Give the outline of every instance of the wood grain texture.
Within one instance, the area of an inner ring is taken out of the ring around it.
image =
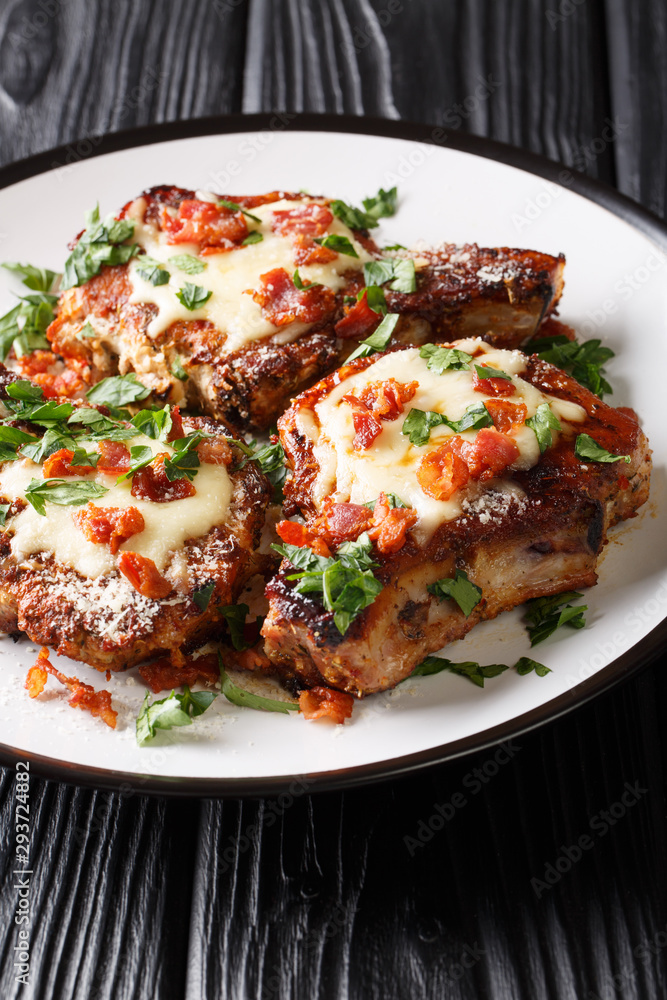
[[[170,802],[74,789],[33,779],[33,987],[28,994],[13,983],[13,817],[16,801],[12,771],[0,776],[0,997],[15,1000],[164,1000],[209,998],[299,1000],[432,1000],[653,1000],[667,995],[667,880],[665,806],[667,747],[661,723],[667,690],[665,673],[655,668],[573,715],[512,743],[503,757],[492,751],[408,778],[344,794],[308,795],[297,784],[290,796],[256,802]],[[238,110],[300,109],[400,117],[463,128],[548,154],[622,187],[659,211],[664,208],[664,12],[656,0],[640,6],[621,0],[577,2],[384,0],[13,0],[0,7],[0,162],[134,124]],[[584,834],[592,843],[569,868],[567,853]],[[631,125],[607,142],[602,131],[616,119]],[[624,782],[639,788],[631,805],[623,805]],[[544,882],[550,864],[558,879]]]

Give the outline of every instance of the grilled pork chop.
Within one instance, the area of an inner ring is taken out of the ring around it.
[[[400,316],[390,342],[409,344],[477,334],[503,346],[516,347],[533,335],[543,317],[554,309],[562,292],[564,259],[532,251],[447,245],[430,251],[381,251],[365,229],[350,228],[342,219],[355,223],[337,202],[277,191],[263,196],[229,198],[164,186],[151,189],[124,207],[119,216],[134,232],[105,256],[104,240],[95,244],[92,224],[73,246],[81,260],[67,271],[56,318],[47,332],[53,348],[91,384],[106,376],[135,372],[159,400],[199,408],[237,430],[269,428],[288,404],[291,397],[342,363],[381,323],[383,306],[377,304],[377,286],[364,295],[364,265],[384,258],[390,270],[371,279],[384,282],[386,308]],[[89,263],[101,245],[100,259],[111,261],[126,256],[132,243],[138,248],[129,261],[95,266]]]
[[[108,406],[82,407],[64,399],[44,400],[39,388],[2,370],[0,377],[1,442],[0,497],[4,512],[0,543],[0,630],[25,632],[32,641],[100,669],[121,670],[161,652],[169,652],[175,665],[225,627],[223,609],[233,604],[250,576],[267,561],[257,553],[272,488],[260,470],[210,417],[181,418],[177,408],[152,411],[155,424],[129,424],[126,413],[112,417]]]
[[[610,407],[559,369],[518,351],[498,350],[478,339],[452,343],[452,352],[401,348],[352,362],[299,396],[279,422],[280,437],[295,476],[288,485],[288,508],[306,520],[278,524],[286,558],[267,590],[271,608],[263,628],[266,652],[275,665],[311,685],[323,682],[360,696],[395,686],[428,654],[465,635],[475,624],[532,599],[596,583],[596,565],[610,526],[633,515],[649,496],[650,450],[633,411]],[[336,575],[344,564],[353,568],[343,577]]]

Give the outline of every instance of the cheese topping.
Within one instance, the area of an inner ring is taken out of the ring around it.
[[[459,516],[467,494],[460,490],[445,502],[425,495],[416,478],[417,468],[425,455],[441,446],[455,432],[445,425],[432,428],[429,443],[415,447],[402,432],[404,422],[411,408],[442,413],[453,421],[460,420],[469,405],[478,405],[493,398],[472,388],[473,371],[446,370],[442,375],[430,371],[416,348],[384,355],[364,370],[344,380],[315,406],[316,421],[307,409],[297,416],[299,429],[314,442],[314,451],[320,470],[314,484],[313,495],[318,508],[329,495],[337,502],[366,503],[377,498],[381,492],[392,493],[418,513],[417,536],[429,537],[439,524]],[[372,383],[391,378],[401,383],[419,382],[419,389],[396,420],[382,421],[382,431],[367,449],[358,451],[352,446],[355,435],[352,407],[341,397],[351,393],[357,394]],[[521,352],[494,349],[483,341],[473,339],[457,342],[455,346],[471,354],[477,353],[476,361],[498,369],[512,376],[515,392],[508,401],[526,406],[528,418],[533,416],[540,404],[547,402],[565,429],[565,422],[584,420],[586,413],[580,405],[547,395],[519,377],[525,366],[525,357]],[[538,463],[540,452],[537,437],[530,427],[522,426],[511,433],[520,454],[511,469],[527,469]],[[461,438],[475,440],[477,430],[460,431]],[[506,487],[516,493],[517,485],[507,483]]]
[[[93,502],[98,507],[136,507],[144,517],[145,527],[143,531],[132,536],[120,546],[119,552],[132,551],[152,559],[161,573],[179,552],[187,539],[203,536],[216,525],[224,522],[231,497],[231,484],[225,466],[202,463],[194,480],[196,495],[160,504],[131,496],[131,479],[116,485],[116,475],[98,473],[83,477],[67,477],[67,483],[83,479],[96,482],[107,488],[108,492]],[[12,555],[20,562],[39,552],[51,553],[57,562],[67,565],[85,577],[96,578],[116,569],[117,556],[112,555],[108,545],[90,542],[72,519],[73,512],[82,510],[83,506],[60,506],[46,501],[46,516],[39,514],[30,504],[9,522],[14,533],[11,542]],[[27,459],[6,463],[0,474],[0,493],[7,498],[25,498],[25,491],[32,479],[43,479],[41,467]],[[154,453],[174,451],[169,445],[139,435],[134,439],[124,442],[128,448],[138,445],[150,446]]]
[[[283,268],[291,276],[296,269],[293,244],[288,235],[281,235],[272,231],[273,213],[303,206],[308,201],[284,200],[252,208],[252,212],[261,222],[248,221],[250,232],[261,232],[263,239],[259,242],[227,251],[198,257],[198,244],[167,243],[167,234],[154,225],[143,222],[146,204],[141,197],[128,209],[128,216],[135,224],[133,239],[155,260],[165,265],[170,273],[169,283],[155,286],[140,276],[141,257],[132,261],[129,273],[133,291],[129,301],[133,303],[152,303],[158,307],[158,314],[148,325],[148,335],[156,337],[177,321],[207,320],[228,336],[223,350],[228,354],[258,339],[273,337],[275,343],[286,343],[300,336],[311,324],[297,321],[278,327],[266,319],[260,306],[248,292],[260,288],[260,276],[276,268]],[[319,283],[337,292],[346,284],[343,273],[360,269],[372,258],[355,239],[351,230],[335,217],[326,233],[348,237],[359,258],[340,253],[331,263],[299,266],[299,273],[304,283]],[[200,309],[188,310],[175,295],[186,282],[200,286],[213,294]],[[170,263],[170,258],[187,254],[197,257],[207,266],[200,274],[189,275]]]

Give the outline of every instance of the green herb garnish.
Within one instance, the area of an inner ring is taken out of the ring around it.
[[[315,238],[314,242],[331,250],[339,254],[347,255],[356,258],[359,256],[353,245],[347,236],[331,234],[324,237]]]
[[[192,724],[192,720],[205,712],[218,695],[214,692],[204,691],[193,692],[185,684],[183,694],[177,694],[173,689],[169,696],[149,704],[150,693],[146,691],[144,702],[136,722],[136,738],[139,746],[145,746],[155,738],[157,730],[166,730]]]
[[[182,288],[175,295],[183,305],[190,311],[195,311],[201,308],[211,297],[212,291],[191,283],[186,282]]]
[[[583,628],[586,624],[584,614],[588,607],[584,605],[575,607],[568,602],[584,596],[577,592],[567,592],[562,594],[538,598],[528,601],[525,606],[525,615],[527,622],[527,630],[531,640],[531,646],[541,643],[555,632],[557,628],[566,625],[576,629]]]
[[[533,417],[527,418],[525,421],[526,426],[532,428],[536,436],[541,454],[544,453],[553,443],[553,437],[552,430],[561,430],[561,425],[559,419],[552,411],[548,402],[544,402],[538,406]]]
[[[261,242],[263,239],[263,234],[257,230],[250,232],[248,236],[242,241],[241,245],[244,246],[252,245]]]
[[[209,606],[210,600],[215,588],[215,583],[212,581],[207,584],[198,588],[193,591],[193,600],[200,611],[205,612]]]
[[[612,463],[623,460],[628,465],[631,461],[631,455],[618,455],[611,453],[602,447],[590,436],[586,434],[579,434],[576,439],[574,453],[581,461],[591,461],[603,463]]]
[[[287,714],[292,711],[298,711],[298,704],[281,700],[268,698],[253,694],[233,682],[225,670],[219,654],[221,685],[223,695],[233,704],[239,707],[245,707],[258,710],[277,712]]]
[[[132,446],[130,449],[130,467],[127,473],[119,475],[116,481],[119,484],[132,477],[136,472],[150,464],[153,460],[154,456],[152,449],[148,446]]]
[[[146,255],[141,255],[136,262],[136,269],[139,275],[145,280],[154,286],[160,286],[168,283],[170,278],[169,272],[165,269],[164,265]]]
[[[485,365],[481,366],[475,364],[474,367],[479,379],[503,379],[511,381],[512,376],[494,367]]]
[[[131,424],[137,429],[137,431],[152,439],[166,442],[169,433],[172,427],[172,421],[170,407],[166,404],[162,409],[158,408],[149,408],[140,410],[131,420]]]
[[[103,379],[87,391],[86,395],[91,404],[119,407],[145,399],[150,394],[150,390],[141,382],[137,378],[134,373],[121,376],[113,376]]]
[[[550,337],[540,338],[530,341],[525,350],[537,353],[540,359],[552,364],[569,374],[581,384],[600,397],[613,391],[603,376],[605,363],[615,356],[614,351],[606,347],[602,347],[599,338],[579,343],[561,335]]]
[[[379,351],[383,350],[388,346],[396,326],[400,317],[398,314],[386,314],[376,329],[369,337],[362,341],[359,345],[346,360],[348,362],[359,358],[363,358]]]
[[[298,268],[293,273],[293,282],[295,286],[298,290],[306,290],[313,287],[315,287],[319,284],[316,282],[303,282],[299,274]]]
[[[170,371],[172,375],[182,381],[187,381],[189,377],[182,363],[180,356],[176,354],[172,363]]]
[[[169,258],[169,263],[173,265],[178,269],[188,274],[193,275],[201,273],[205,270],[207,266],[206,262],[195,256],[188,254],[182,254],[173,256]]]
[[[32,479],[25,492],[25,497],[38,513],[45,516],[45,501],[64,506],[80,506],[109,492],[106,488],[97,483],[85,480],[69,481],[62,479],[50,478],[45,480]]]
[[[116,265],[126,263],[139,252],[138,244],[130,244],[125,243],[134,233],[134,224],[128,220],[115,220],[111,214],[101,223],[99,213],[99,205],[94,210],[86,214],[86,228],[66,261],[61,286],[63,290],[83,284],[101,271],[102,265]]]
[[[173,481],[180,478],[186,478],[191,481],[195,478],[200,466],[200,460],[196,449],[198,444],[203,440],[205,435],[198,431],[183,438],[174,440],[170,443],[174,449],[174,454],[164,461],[165,472],[169,481]]]
[[[446,370],[467,370],[474,358],[465,352],[458,349],[439,346],[435,344],[426,344],[420,348],[420,358],[427,360],[427,368],[437,374],[441,374]]]
[[[245,216],[255,222],[260,223],[262,220],[257,216],[242,208],[238,203],[229,200],[221,199],[217,202],[219,206],[224,207],[237,212],[241,212]]]
[[[30,264],[23,264],[16,262],[6,262],[1,265],[6,269],[22,275],[22,281],[25,286],[36,292],[49,293],[54,291],[53,285],[60,276],[57,272],[42,268],[38,268]]]
[[[466,573],[459,569],[455,569],[455,578],[443,578],[427,586],[428,593],[442,600],[446,599],[455,601],[466,617],[469,617],[472,612],[482,599],[482,589],[470,581]]]
[[[244,635],[244,628],[249,611],[249,606],[244,603],[222,607],[220,610],[225,619],[234,649],[239,650],[247,649],[250,644],[246,641]]]

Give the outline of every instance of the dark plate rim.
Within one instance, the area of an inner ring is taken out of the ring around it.
[[[331,771],[272,777],[210,778],[146,775],[76,764],[22,751],[0,743],[0,764],[10,766],[26,761],[36,776],[97,788],[109,788],[125,794],[139,793],[188,797],[257,797],[341,789],[384,780],[480,751],[526,733],[569,712],[651,665],[663,653],[667,639],[667,618],[641,640],[594,675],[563,694],[526,713],[461,740],[387,760]],[[507,164],[567,188],[600,205],[653,240],[660,247],[667,250],[667,226],[659,218],[613,188],[543,156],[483,137],[418,123],[353,116],[277,111],[251,115],[229,115],[151,125],[83,139],[32,156],[0,168],[0,189],[74,162],[121,150],[178,139],[267,129],[336,132],[380,136],[438,145]]]

